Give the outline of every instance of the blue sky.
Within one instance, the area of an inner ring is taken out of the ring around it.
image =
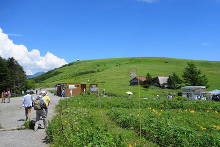
[[[61,58],[64,58],[68,63],[78,58],[83,60],[90,59],[108,58],[148,56],[182,58],[208,60],[220,60],[220,18],[220,0],[6,0],[8,1],[0,0],[0,27],[9,37],[16,44],[24,44],[29,50],[38,49],[43,57],[48,51]]]

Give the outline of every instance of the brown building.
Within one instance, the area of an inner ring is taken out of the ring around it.
[[[56,85],[57,93],[58,96],[67,97],[76,96],[78,95],[86,92],[86,84],[74,83],[61,83]]]
[[[137,85],[141,85],[145,84],[145,82],[149,80],[150,79],[148,79],[145,77],[136,77],[131,80],[130,81],[130,86]]]

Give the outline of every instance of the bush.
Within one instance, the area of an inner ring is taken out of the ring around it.
[[[35,122],[36,121],[30,120],[26,121],[25,122],[23,125],[26,129],[30,129],[34,130]]]

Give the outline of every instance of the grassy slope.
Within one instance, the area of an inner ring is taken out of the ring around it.
[[[63,82],[77,82],[89,84],[90,83],[98,83],[100,88],[105,88],[107,92],[116,94],[121,95],[125,95],[126,90],[133,91],[137,96],[139,92],[138,86],[128,86],[130,78],[129,75],[130,72],[136,72],[138,76],[145,76],[148,72],[155,76],[167,76],[173,72],[175,72],[180,75],[182,75],[183,70],[188,62],[192,60],[178,59],[165,58],[145,57],[141,57],[139,58],[132,58],[110,59],[92,60],[76,62],[72,63],[61,68],[56,69],[49,72],[37,78],[41,81],[38,85],[38,87],[53,87],[55,84]],[[220,82],[219,78],[220,72],[220,61],[197,61],[193,60],[192,62],[196,64],[202,72],[206,74],[209,80],[210,89],[215,89],[220,88]],[[154,87],[149,89],[140,88],[140,92],[142,97],[147,96],[154,96],[159,93],[162,95],[172,92],[172,90],[163,90]]]

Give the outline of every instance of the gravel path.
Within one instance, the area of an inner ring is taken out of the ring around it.
[[[5,131],[0,131],[0,147],[45,147],[49,146],[49,145],[45,143],[45,140],[46,134],[44,129],[39,129],[36,133],[32,130],[25,130]],[[15,128],[19,127],[24,124],[25,117],[24,112],[24,108],[19,108],[21,105],[22,101],[22,97],[18,97],[20,98],[13,98],[11,99],[11,103],[0,103],[0,125],[1,125],[3,129],[8,129]],[[51,119],[55,114],[54,109],[60,98],[50,93],[48,93],[51,99],[51,103],[49,107],[48,118],[49,119]],[[36,110],[32,109],[32,120],[35,120],[36,114],[35,116],[35,111]]]

